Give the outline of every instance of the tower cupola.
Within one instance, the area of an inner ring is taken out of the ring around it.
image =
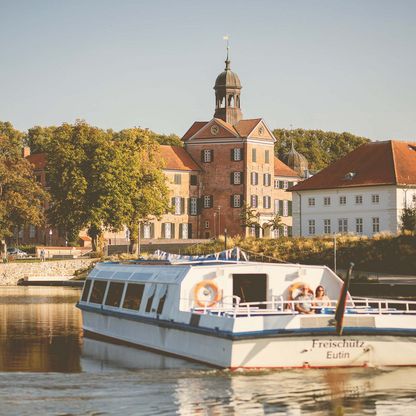
[[[215,118],[219,118],[232,125],[237,124],[242,118],[242,113],[240,107],[240,91],[242,87],[238,75],[230,70],[229,50],[227,46],[227,54],[225,70],[219,74],[214,85],[216,106],[214,116]]]

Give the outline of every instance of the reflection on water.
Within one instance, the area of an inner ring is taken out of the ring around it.
[[[75,372],[80,371],[80,356],[81,316],[78,310],[74,308],[74,303],[79,299],[79,290],[70,288],[63,288],[53,287],[49,288],[33,287],[6,287],[0,289],[0,371],[46,371]]]
[[[416,407],[416,369],[412,368],[266,371],[239,371],[235,372],[215,370],[185,361],[133,348],[82,337],[80,312],[74,307],[80,290],[64,288],[20,288],[0,288],[0,414],[14,415],[55,414],[68,414],[225,415],[323,415],[413,415]]]

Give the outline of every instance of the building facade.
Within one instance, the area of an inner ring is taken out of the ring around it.
[[[416,145],[411,143],[392,141],[366,143],[312,177],[292,188],[294,203],[293,215],[294,219],[294,235],[298,236],[311,237],[319,235],[342,234],[351,234],[364,235],[370,237],[380,232],[397,233],[401,227],[401,216],[404,208],[416,205]]]
[[[164,171],[169,187],[173,212],[163,216],[161,220],[153,220],[141,225],[141,235],[144,240],[163,239],[180,239],[211,238],[226,233],[230,235],[251,235],[272,238],[282,235],[292,235],[292,194],[286,190],[297,184],[300,179],[299,174],[274,156],[275,137],[262,118],[243,119],[241,107],[241,84],[238,76],[230,68],[230,62],[227,56],[225,69],[217,78],[215,84],[215,107],[214,116],[210,121],[194,122],[182,138],[185,147],[160,146],[160,155],[164,162]],[[49,226],[34,235],[22,230],[21,238],[25,243],[64,244],[65,238]],[[35,166],[36,175],[43,184],[47,186],[45,171],[46,162],[45,155],[34,154],[27,157]],[[242,211],[247,205],[258,213],[258,226],[249,228],[241,220]],[[106,233],[105,237],[109,244],[127,244],[128,234],[124,231],[119,233]],[[269,224],[277,214],[281,217],[282,226],[275,230]],[[85,245],[89,243],[85,232],[80,236]]]

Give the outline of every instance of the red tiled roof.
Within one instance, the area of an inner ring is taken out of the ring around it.
[[[288,166],[281,161],[276,157],[274,159],[274,175],[277,176],[295,177],[299,178],[299,175],[293,170]]]
[[[235,128],[240,136],[243,137],[247,137],[253,130],[262,119],[260,118],[256,118],[258,119],[254,119],[240,120],[235,126]]]
[[[163,167],[165,169],[177,170],[194,171],[198,171],[202,169],[198,165],[191,157],[184,148],[176,146],[162,145],[160,147],[160,152],[161,156],[165,163]]]
[[[45,169],[46,165],[46,154],[44,153],[38,153],[36,154],[32,154],[26,157],[26,158],[30,163],[34,165],[34,169],[37,170],[41,170]]]
[[[361,146],[329,166],[310,178],[300,183],[291,189],[296,191],[317,189],[327,189],[379,185],[416,184],[416,143],[411,143],[395,141],[384,141],[382,142],[371,142]]]
[[[203,121],[205,122],[196,121],[198,122],[194,122],[190,128],[187,131],[182,138],[183,141],[185,141],[191,137],[195,134],[207,124],[208,122]]]

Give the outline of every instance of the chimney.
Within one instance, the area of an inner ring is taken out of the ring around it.
[[[30,156],[31,152],[30,147],[26,146],[24,146],[22,150],[22,157],[25,158],[29,156]]]

